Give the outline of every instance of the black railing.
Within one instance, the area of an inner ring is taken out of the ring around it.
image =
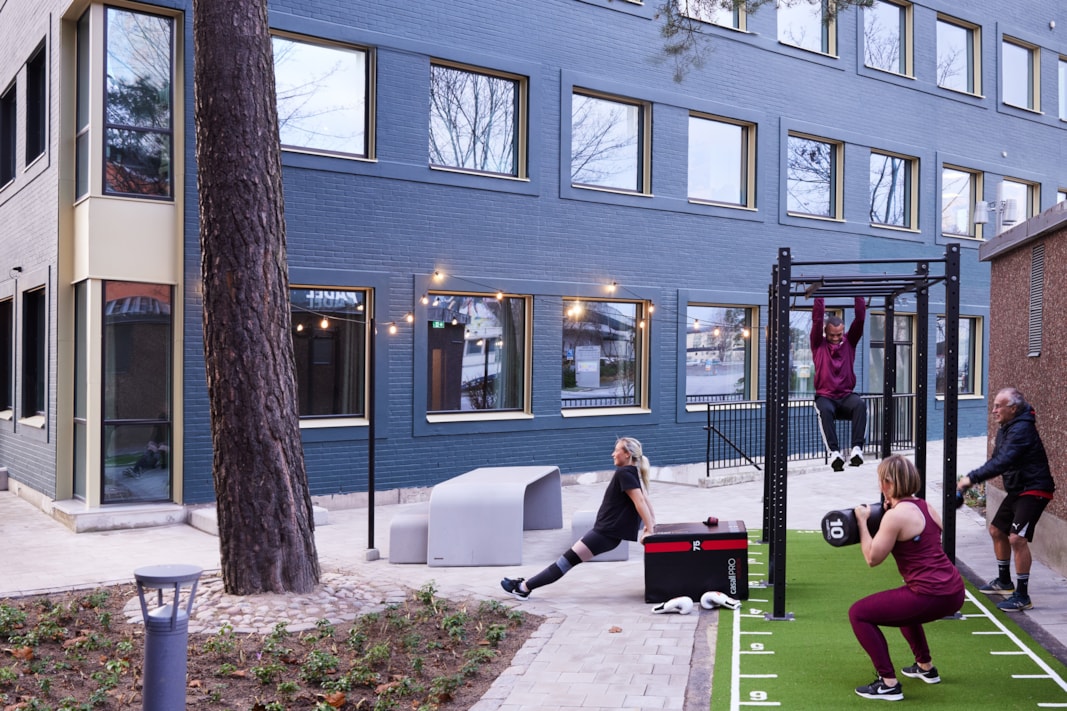
[[[561,400],[561,409],[584,408],[617,407],[631,407],[635,405],[634,396],[604,396],[582,397],[566,397]]]
[[[766,416],[764,400],[732,401],[707,402],[707,450],[706,457],[708,470],[760,464],[764,461]],[[825,461],[829,458],[819,430],[817,415],[811,398],[789,400],[787,458],[790,462],[821,458]],[[899,394],[894,396],[894,428],[891,439],[891,451],[914,448],[914,394]],[[868,420],[865,454],[876,456],[880,455],[883,436],[882,395],[861,395],[867,406]],[[840,420],[837,424],[839,441],[847,443],[851,438],[850,422]]]

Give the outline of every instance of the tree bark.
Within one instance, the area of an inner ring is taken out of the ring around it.
[[[319,582],[319,567],[313,532],[314,523],[300,436],[291,325],[279,139],[272,50],[268,29],[266,0],[194,0],[195,129],[198,176],[205,360],[211,419],[214,482],[217,502],[222,574],[227,593],[243,595],[264,592],[308,592]]]

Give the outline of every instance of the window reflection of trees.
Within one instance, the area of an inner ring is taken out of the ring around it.
[[[800,137],[790,136],[788,140],[787,159],[788,178],[787,183],[788,211],[812,216],[829,217],[834,216],[834,184],[836,163],[834,146],[829,143]]]
[[[599,186],[635,191],[641,189],[639,152],[641,109],[636,105],[575,93],[572,102],[571,179],[573,184]]]
[[[971,30],[954,24],[939,20],[937,24],[937,62],[936,73],[938,86],[964,92],[971,92],[975,90],[972,83],[970,65],[973,39]]]
[[[444,66],[431,66],[430,85],[430,126],[429,147],[431,164],[507,175],[518,175],[517,149],[519,84],[516,80]]]
[[[107,59],[105,184],[107,191],[145,195],[166,196],[171,195],[172,63],[172,19],[113,8],[107,10]]]
[[[822,0],[799,0],[793,4],[780,4],[777,11],[778,31],[778,38],[780,42],[811,51],[827,53],[830,49],[829,36],[832,27],[827,21]]]
[[[909,225],[909,213],[910,183],[909,160],[884,154],[872,153],[870,159],[870,171],[871,199],[869,216],[871,223],[904,227]]]
[[[977,392],[975,385],[976,381],[972,366],[977,357],[977,319],[969,317],[960,317],[958,333],[958,395],[971,395]],[[935,371],[935,393],[944,396],[946,390],[947,374],[945,353],[946,347],[946,318],[939,315],[936,319],[935,352],[936,356]]]
[[[364,50],[318,45],[274,35],[272,42],[280,139],[281,145],[363,156],[367,154],[366,137],[367,54]]]
[[[973,236],[974,232],[971,212],[976,192],[974,181],[974,175],[968,172],[949,168],[945,168],[942,173],[942,211],[941,228],[943,234],[952,234],[964,236]]]
[[[864,10],[864,47],[865,65],[885,71],[903,74],[905,70],[901,63],[902,54],[901,49],[902,27],[905,10],[901,6],[876,0],[873,5]]]

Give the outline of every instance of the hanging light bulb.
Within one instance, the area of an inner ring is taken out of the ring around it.
[[[719,327],[715,327],[713,331],[713,335],[717,337],[721,334],[721,330]]]
[[[496,295],[496,297],[498,301],[503,300],[504,296],[503,292],[498,291]]]
[[[421,298],[421,303],[426,306],[429,302],[428,295],[424,293]]]
[[[645,320],[643,319],[639,321],[639,328],[644,329],[645,327]]]
[[[655,308],[654,304],[650,302],[649,305],[648,309],[649,313],[650,314],[654,313],[655,309]]]
[[[409,323],[413,323],[414,319],[414,316],[412,312],[408,312],[405,316],[405,320]]]
[[[616,281],[612,281],[608,288],[609,293],[614,293],[616,290],[617,286],[618,286]]]
[[[454,325],[458,325],[458,319],[454,317],[451,322],[451,325],[456,326]]]
[[[395,323],[396,322],[390,322],[388,326],[388,330],[389,334],[396,334],[397,332],[397,327]]]
[[[742,334],[743,338],[748,338],[750,334],[750,330],[747,328],[742,329]]]
[[[435,270],[433,274],[433,278],[437,281],[439,281],[443,278],[443,274],[438,270]]]
[[[296,327],[296,331],[301,333],[304,329],[304,325],[302,323],[298,323]]]
[[[324,316],[320,322],[320,325],[321,329],[326,330],[329,326],[329,322],[327,318],[325,317]]]
[[[694,319],[693,326],[693,330],[698,330],[700,327],[700,323],[699,319]]]

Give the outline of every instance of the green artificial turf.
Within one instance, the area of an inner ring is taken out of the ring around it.
[[[794,615],[792,620],[768,620],[763,616],[773,610],[773,588],[751,587],[749,599],[738,612],[719,610],[711,704],[711,711],[759,708],[796,709],[806,711],[878,707],[886,702],[858,697],[853,688],[870,683],[876,676],[869,658],[855,639],[848,621],[848,609],[854,601],[873,592],[899,586],[902,581],[891,558],[875,568],[868,568],[858,546],[835,548],[825,543],[819,531],[789,532],[787,539],[787,565],[786,610]],[[1067,669],[1017,626],[1009,614],[994,609],[1000,598],[987,598],[968,584],[969,596],[962,607],[962,619],[940,620],[925,626],[932,655],[943,682],[937,685],[901,676],[905,703],[929,709],[1020,709],[1067,708]],[[915,662],[898,628],[884,628],[896,669]],[[759,536],[750,532],[750,574],[767,570],[768,546],[752,544]]]

